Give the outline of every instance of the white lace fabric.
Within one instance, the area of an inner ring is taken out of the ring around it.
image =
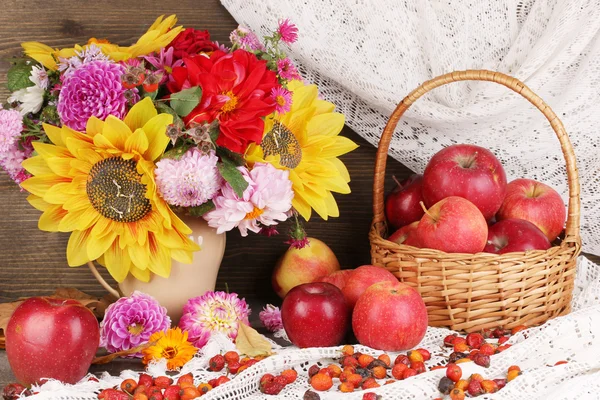
[[[484,69],[502,72],[520,79],[549,105],[561,119],[572,141],[578,164],[581,188],[581,231],[584,252],[600,255],[600,137],[598,130],[600,119],[600,0],[497,0],[481,1],[459,0],[302,0],[220,0],[237,21],[262,35],[276,27],[279,19],[288,18],[299,27],[299,39],[289,47],[289,54],[300,67],[303,76],[309,82],[317,83],[324,98],[334,103],[346,116],[346,124],[375,146],[393,109],[408,93],[427,80],[452,71],[472,69]],[[567,203],[568,195],[565,163],[558,140],[542,113],[519,95],[498,84],[487,82],[470,81],[449,84],[434,90],[411,106],[400,122],[390,148],[389,154],[416,172],[422,172],[431,156],[444,147],[457,143],[470,143],[490,148],[503,163],[509,180],[522,177],[539,180],[555,188]]]
[[[477,397],[482,399],[557,399],[599,399],[600,388],[600,267],[581,256],[578,265],[575,291],[572,303],[573,311],[568,315],[554,319],[539,327],[520,332],[509,340],[512,348],[491,357],[491,366],[487,369],[471,363],[461,364],[463,375],[467,377],[476,372],[490,379],[505,378],[509,365],[519,365],[524,373],[497,393]],[[225,399],[275,399],[300,400],[310,386],[308,382],[308,368],[315,363],[324,366],[337,362],[341,354],[340,347],[298,349],[294,346],[282,347],[273,343],[275,354],[250,367],[227,383],[212,390],[201,398],[208,400]],[[64,400],[78,399],[87,400],[96,399],[99,390],[119,385],[124,379],[131,378],[138,380],[139,372],[123,371],[119,377],[103,374],[98,382],[87,381],[74,385],[64,385],[56,381],[51,381],[33,390],[40,391],[37,395],[27,398],[33,400],[47,399]],[[444,369],[428,372],[372,390],[387,399],[432,399],[441,396],[437,388],[438,381],[446,374]],[[208,360],[216,354],[236,349],[226,337],[218,336],[212,339],[193,360],[186,364],[174,378],[192,371],[197,385],[223,374],[207,370]],[[428,369],[435,365],[443,364],[452,350],[443,346],[443,338],[453,332],[442,328],[429,328],[424,339],[418,346],[428,349],[432,355],[431,360],[425,363]],[[296,382],[286,386],[278,396],[266,396],[259,391],[259,379],[266,373],[276,374],[288,368],[295,368],[299,373]],[[361,399],[364,391],[358,390],[352,393],[341,393],[336,389],[340,381],[334,380],[334,385],[328,392],[319,392],[321,399]],[[152,365],[147,372],[153,376],[165,375],[165,363]],[[377,356],[383,352],[358,345],[355,350]],[[557,361],[566,360],[567,364],[553,366]],[[397,353],[388,353],[394,359]]]

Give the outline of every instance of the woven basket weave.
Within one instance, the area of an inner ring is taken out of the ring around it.
[[[427,307],[430,326],[447,327],[453,330],[470,332],[500,326],[510,328],[520,325],[538,325],[549,319],[569,312],[577,258],[581,250],[581,241],[579,233],[580,208],[578,171],[572,146],[561,121],[543,100],[517,79],[497,72],[481,70],[470,70],[446,74],[425,82],[402,100],[390,117],[379,142],[375,168],[373,202],[374,217],[370,233],[372,263],[385,268],[394,274],[401,281],[417,289],[421,295]],[[390,143],[399,119],[414,102],[430,90],[449,83],[467,80],[479,80],[499,83],[520,94],[540,110],[549,121],[559,140],[566,163],[569,192],[568,214],[564,239],[560,244],[549,249],[498,255],[486,253],[468,254],[445,253],[441,251],[398,244],[385,239],[387,232],[384,210],[384,182],[387,156]]]

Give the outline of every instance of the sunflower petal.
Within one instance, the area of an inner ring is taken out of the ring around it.
[[[72,175],[70,174],[72,158],[55,157],[47,158],[47,164],[51,171],[55,174],[62,177],[70,178]]]
[[[94,116],[93,116],[88,119],[88,120],[86,124],[86,133],[92,137],[98,134],[101,134],[104,126],[104,122],[98,118]]]
[[[39,142],[32,142],[33,147],[38,154],[46,159],[53,157],[60,157],[73,158],[73,155],[69,152],[67,148],[45,143]]]
[[[168,125],[172,124],[173,120],[172,116],[163,112],[154,117],[145,124],[144,124],[143,129],[147,136],[149,143],[148,149],[144,155],[145,159],[153,161],[159,158],[163,153],[170,140],[166,133],[166,129]]]
[[[27,197],[27,201],[35,208],[40,211],[44,211],[50,207],[51,205],[40,197],[32,194],[31,194]]]
[[[90,234],[91,230],[89,229],[84,231],[73,231],[69,239],[67,246],[67,257],[68,265],[72,267],[76,267],[84,264],[91,260],[87,257],[87,241],[90,240]]]
[[[40,218],[38,222],[38,228],[43,231],[53,232],[57,232],[58,230],[59,223],[68,212],[69,211],[64,210],[61,205],[51,205],[44,211]]]
[[[129,128],[132,132],[142,127],[149,121],[157,115],[157,111],[153,104],[152,100],[148,97],[146,97],[134,105],[125,117],[124,122]]]
[[[307,132],[308,136],[318,135],[322,135],[330,137],[333,137],[339,134],[342,129],[344,125],[345,118],[343,114],[337,113],[328,113],[326,114],[316,115],[308,122],[307,127]]]
[[[136,152],[140,154],[144,154],[147,150],[149,145],[148,139],[143,129],[136,129],[134,133],[130,136],[126,140],[124,148],[125,152],[129,153]]]
[[[111,115],[106,118],[102,134],[115,148],[119,149],[123,149],[125,145],[126,140],[132,133],[128,125],[119,119]],[[94,138],[94,142],[97,136],[101,136],[97,134]]]
[[[160,246],[160,244],[154,234],[149,233],[146,246],[149,257],[149,262],[148,266],[151,271],[161,277],[168,278],[171,270],[171,262],[170,251],[166,248]]]
[[[92,235],[88,241],[86,250],[88,258],[91,260],[95,260],[104,254],[108,249],[115,242],[116,234],[115,232],[109,232],[108,234],[100,237]]]
[[[67,190],[71,183],[58,183],[49,188],[44,195],[43,198],[44,201],[50,204],[58,204],[62,205],[70,199],[70,195]]]
[[[65,147],[66,144],[63,142],[62,137],[62,133],[61,135],[62,130],[61,128],[53,125],[43,123],[43,127],[44,131],[52,143],[56,145],[56,146],[60,146]]]
[[[326,158],[330,158],[337,157],[352,151],[359,147],[358,145],[351,140],[347,138],[342,136],[335,137],[335,142],[328,146],[322,149],[321,153],[321,157]]]
[[[339,172],[341,177],[343,178],[345,182],[350,182],[350,175],[347,169],[347,168],[342,161],[337,158],[333,158],[333,159],[328,160],[333,163]]]
[[[21,187],[22,187],[29,192],[35,195],[43,198],[45,194],[50,188],[56,184],[71,181],[67,178],[62,177],[52,174],[48,174],[46,175],[42,175],[34,176],[28,179],[21,183]]]
[[[146,269],[149,263],[149,259],[148,254],[146,251],[145,246],[142,246],[136,243],[128,247],[128,252],[133,265],[132,267],[139,269]]]
[[[131,266],[131,261],[127,250],[121,250],[116,240],[114,241],[104,254],[104,258],[105,266],[113,278],[120,283],[127,277]]]
[[[82,148],[77,151],[76,155],[79,160],[84,160],[92,164],[92,165],[103,160],[104,158],[96,151],[92,149]]]
[[[193,252],[179,249],[172,249],[171,252],[171,257],[175,260],[181,263],[187,264],[191,264],[193,261]],[[202,250],[197,250],[200,251]]]
[[[134,265],[131,265],[130,270],[130,272],[136,279],[146,283],[150,281],[150,277],[151,275],[150,270],[146,268],[142,269],[138,268]]]
[[[301,193],[296,192],[294,197],[292,200],[292,204],[294,208],[306,221],[309,221],[312,213],[311,205],[304,199],[304,194],[299,194]]]
[[[90,228],[94,226],[100,218],[105,219],[105,217],[101,216],[99,212],[91,206],[84,209],[80,216],[76,229],[78,230],[82,230]]]
[[[52,172],[47,163],[45,159],[41,156],[35,156],[22,161],[22,167],[32,175],[40,175],[51,174]]]
[[[327,210],[328,215],[332,217],[339,217],[339,209],[335,199],[333,195],[329,192],[325,197],[324,200]]]

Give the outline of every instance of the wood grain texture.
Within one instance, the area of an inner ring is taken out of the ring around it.
[[[198,29],[208,29],[214,40],[227,43],[229,34],[238,25],[217,0],[203,1],[184,0],[178,1],[151,1],[126,3],[116,0],[99,2],[83,1],[4,1],[0,22],[0,59],[21,55],[20,43],[27,40],[40,41],[54,47],[71,46],[75,43],[85,43],[89,37],[105,38],[123,45],[131,44],[142,34],[158,15],[176,13],[180,24]],[[0,173],[0,301],[8,301],[24,296],[51,294],[57,286],[72,286],[91,294],[101,296],[105,291],[94,279],[87,267],[69,268],[66,262],[66,246],[68,234],[42,232],[36,228],[40,213],[26,202],[26,196],[4,173]],[[351,195],[337,196],[341,217],[326,222],[314,217],[306,226],[310,235],[321,239],[331,246],[344,267],[354,267],[370,262],[368,234],[372,217],[371,194],[375,149],[346,127],[342,133],[360,144],[360,148],[343,158],[351,174]],[[218,277],[217,288],[224,291],[226,285],[243,297],[259,299],[263,301],[278,301],[270,287],[270,273],[277,259],[285,250],[284,236],[270,238],[254,235],[242,239],[237,231],[228,233],[225,257]],[[0,99],[8,96],[5,84],[8,63],[3,61],[0,65]],[[402,178],[411,172],[397,162],[390,160],[390,171]],[[289,226],[284,223],[279,231],[285,233]],[[110,279],[103,269],[103,277]]]

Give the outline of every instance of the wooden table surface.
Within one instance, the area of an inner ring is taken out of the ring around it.
[[[142,34],[158,15],[176,13],[182,26],[210,30],[213,39],[223,43],[228,41],[229,33],[238,25],[217,0],[196,0],[125,2],[121,0],[95,1],[60,0],[49,1],[35,0],[3,0],[0,18],[0,59],[20,55],[20,43],[26,41],[40,41],[54,47],[64,47],[86,42],[89,37],[105,38],[120,44],[131,44]],[[43,232],[36,228],[40,213],[26,202],[26,195],[2,172],[0,176],[0,302],[11,301],[20,297],[49,294],[57,287],[75,287],[90,294],[101,296],[106,293],[93,277],[87,267],[69,268],[66,262],[66,247],[68,234]],[[326,242],[335,252],[344,268],[355,267],[370,262],[368,236],[372,215],[372,186],[375,149],[346,127],[342,133],[359,144],[361,148],[342,158],[350,171],[352,195],[336,196],[342,216],[326,222],[314,217],[306,226],[309,234]],[[218,276],[217,289],[224,290],[226,286],[257,304],[278,301],[270,287],[270,273],[277,259],[286,249],[283,236],[271,238],[253,235],[243,239],[237,231],[228,233],[225,257]],[[405,167],[390,158],[388,165],[388,188],[393,174],[402,179],[412,173]],[[0,352],[0,387],[11,380],[4,352]],[[6,61],[0,61],[0,99],[6,99],[5,77],[9,65]],[[104,277],[110,281],[106,271],[102,271]],[[280,231],[287,231],[287,224]]]

